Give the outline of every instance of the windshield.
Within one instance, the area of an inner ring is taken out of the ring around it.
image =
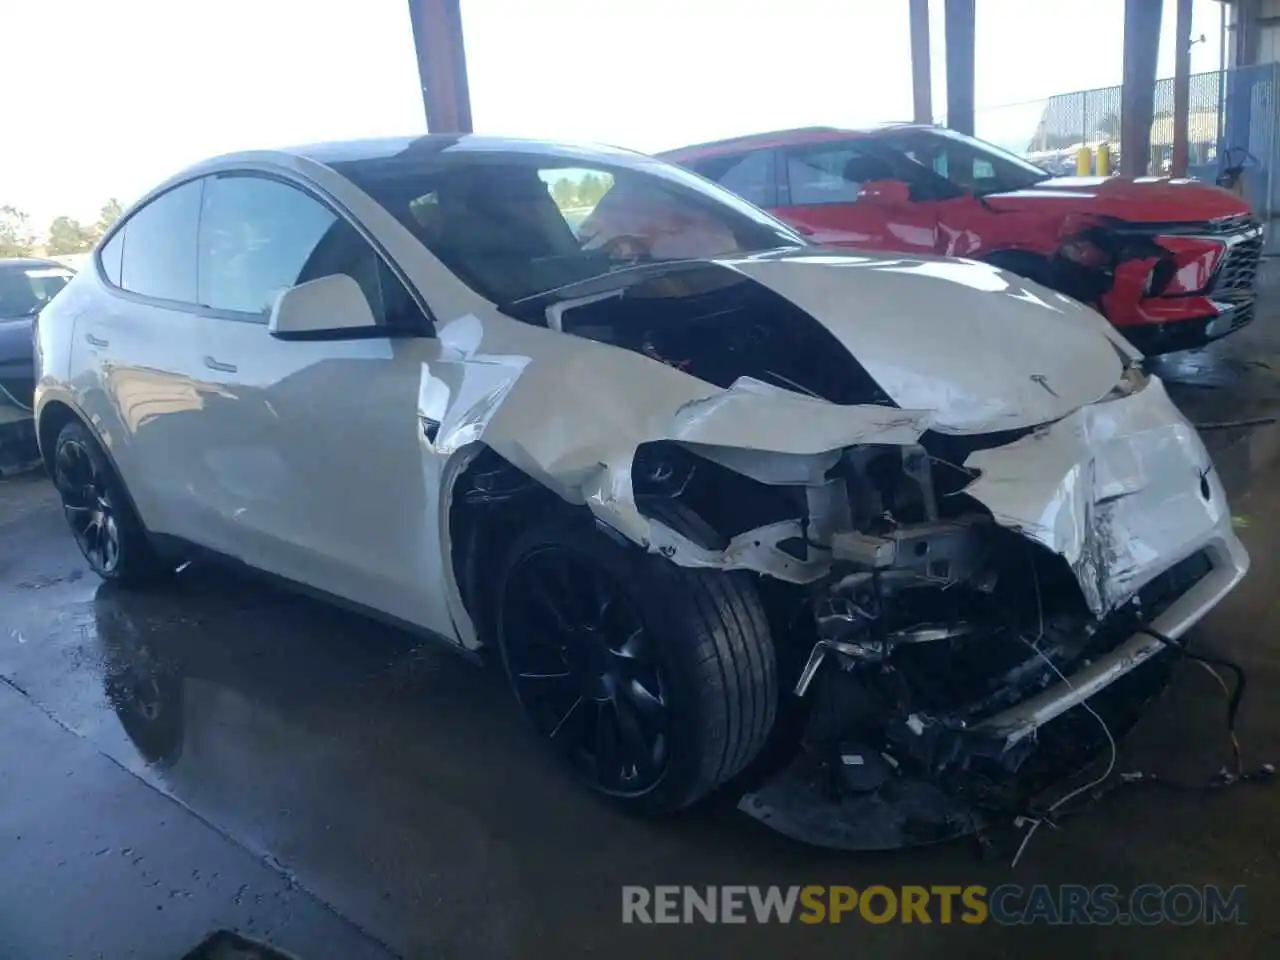
[[[9,318],[32,316],[39,312],[72,279],[73,273],[65,268],[56,265],[22,264],[0,264],[0,317]]]
[[[945,128],[934,127],[891,130],[874,137],[876,141],[918,163],[965,191],[980,195],[1021,189],[1050,178],[1046,171],[1012,153],[990,144]]]
[[[391,171],[352,164],[343,172],[395,216],[458,277],[487,299],[501,305],[638,264],[728,256],[805,244],[791,229],[739,198],[679,168],[639,157],[625,165],[551,156],[504,153],[485,156],[476,153]]]

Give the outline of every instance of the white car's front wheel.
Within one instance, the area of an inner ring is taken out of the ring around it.
[[[749,575],[686,568],[605,535],[587,519],[556,517],[529,527],[513,544],[498,586],[497,637],[505,670],[516,695],[538,733],[587,787],[632,811],[651,814],[668,813],[694,803],[736,774],[759,753],[773,724],[777,703],[775,654],[765,615]]]

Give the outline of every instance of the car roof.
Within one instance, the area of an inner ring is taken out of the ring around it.
[[[299,164],[319,164],[354,182],[365,182],[385,176],[398,176],[408,172],[420,173],[425,168],[440,169],[469,166],[494,158],[517,157],[549,160],[551,165],[570,166],[577,163],[640,169],[649,164],[664,162],[642,153],[604,144],[574,144],[556,141],[463,134],[429,134],[400,137],[324,142],[294,146],[238,151],[208,158],[172,176],[138,201],[138,207],[159,193],[195,176],[266,162],[297,170]]]
[[[660,152],[655,156],[674,162],[680,162],[742,152],[746,150],[867,137],[872,137],[887,130],[932,129],[931,125],[894,122],[859,128],[843,128],[820,126],[787,129],[760,133],[690,145]]]
[[[421,173],[426,168],[438,170],[454,166],[463,167],[481,162],[484,158],[519,157],[549,160],[552,166],[571,166],[576,163],[639,169],[662,161],[637,152],[605,144],[574,144],[556,141],[464,134],[428,134],[424,135],[322,142],[301,145],[240,150],[204,159],[170,176],[136,200],[121,219],[122,223],[157,196],[189,180],[216,173],[268,164],[297,172],[309,165],[324,167],[358,185],[382,178]]]
[[[327,142],[284,148],[284,152],[337,168],[347,165],[415,163],[430,160],[445,162],[498,154],[516,154],[617,163],[647,159],[643,155],[626,149],[600,144],[576,144],[545,140],[514,138],[468,134],[428,134],[419,136]]]
[[[55,267],[70,270],[66,265],[54,260],[41,258],[0,258],[0,268],[10,267],[21,269]]]

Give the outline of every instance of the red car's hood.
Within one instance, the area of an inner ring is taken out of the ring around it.
[[[1042,210],[1051,205],[1065,213],[1094,213],[1135,222],[1184,222],[1203,221],[1249,213],[1249,207],[1240,197],[1221,188],[1201,181],[1150,177],[1134,179],[1114,177],[1060,177],[1046,180],[1025,189],[988,195],[984,198],[991,207],[1001,211],[1017,211]]]

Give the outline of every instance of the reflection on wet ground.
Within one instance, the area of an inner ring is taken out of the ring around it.
[[[0,724],[12,709],[36,707],[93,752],[102,754],[181,805],[174,817],[193,817],[366,937],[406,956],[642,955],[660,949],[749,956],[862,954],[912,957],[1133,950],[1153,946],[1177,956],[1260,951],[1280,930],[1264,907],[1280,890],[1276,791],[1247,785],[1209,797],[1126,787],[1056,831],[1042,831],[1015,873],[1006,860],[982,860],[968,841],[890,854],[854,856],[798,847],[731,811],[699,810],[660,824],[630,820],[585,796],[554,768],[523,725],[496,671],[478,669],[453,654],[353,615],[201,565],[189,566],[170,589],[140,593],[114,591],[86,574],[47,484],[36,476],[0,485],[0,675],[19,696],[0,700]],[[816,928],[633,928],[620,924],[620,884],[981,883],[1246,883],[1256,914],[1250,927],[1066,930],[847,925]],[[1280,663],[1271,543],[1280,524],[1276,455],[1280,429],[1217,428],[1206,434],[1255,562],[1250,578],[1199,630],[1198,642],[1235,656],[1250,670],[1250,692],[1241,719],[1241,739],[1252,762],[1280,759]],[[1203,781],[1226,758],[1220,690],[1200,671],[1180,670],[1173,688],[1125,743],[1121,769],[1145,769]],[[1280,410],[1280,390],[1263,353],[1242,362],[1235,356],[1175,358],[1167,366],[1171,392],[1198,423],[1264,416]],[[122,882],[119,924],[136,924],[132,906],[150,895],[142,879]],[[201,856],[176,841],[178,858],[199,876]],[[66,858],[55,832],[43,857]],[[91,824],[101,811],[80,807],[70,815]]]

